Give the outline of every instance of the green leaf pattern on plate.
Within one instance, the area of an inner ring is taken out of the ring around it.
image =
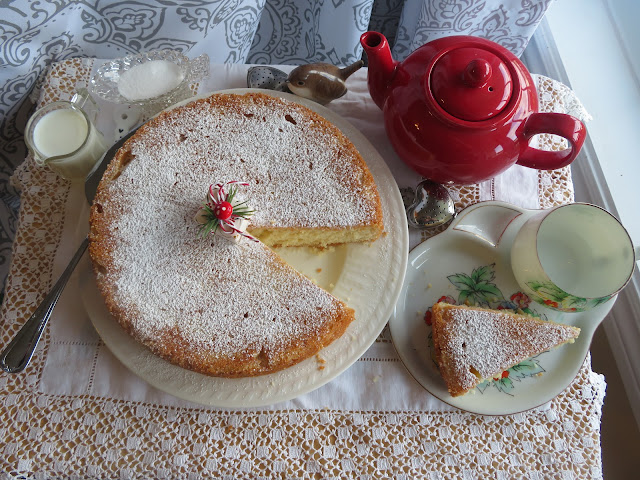
[[[459,293],[458,304],[463,304],[467,302],[473,305],[488,307],[489,308],[492,303],[504,301],[504,296],[493,282],[495,277],[494,264],[476,268],[472,272],[470,276],[463,273],[459,273],[447,277],[450,282],[458,289]]]
[[[587,299],[569,294],[550,282],[529,281],[525,284],[535,293],[530,293],[531,298],[535,301],[553,308],[568,312],[581,312],[597,306],[609,300],[612,296],[608,296],[592,299]]]

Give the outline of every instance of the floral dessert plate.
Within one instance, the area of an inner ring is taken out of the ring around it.
[[[566,313],[553,310],[534,302],[520,290],[511,270],[510,251],[515,235],[523,223],[539,210],[527,210],[502,202],[481,202],[463,210],[444,232],[427,240],[411,251],[404,284],[389,324],[393,342],[402,361],[414,378],[429,392],[446,403],[469,412],[490,415],[512,414],[541,406],[563,391],[576,376],[586,357],[594,331],[612,307],[615,298],[587,312]],[[431,306],[440,300],[453,304],[469,304],[495,309],[520,309],[529,314],[548,320],[579,327],[582,331],[576,341],[542,353],[507,370],[499,378],[484,382],[465,395],[454,398],[449,394],[434,359],[430,322]]]

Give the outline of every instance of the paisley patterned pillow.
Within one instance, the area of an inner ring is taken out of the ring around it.
[[[405,0],[393,49],[394,57],[400,61],[418,47],[434,39],[454,35],[472,35],[486,38],[502,45],[517,56],[521,55],[539,23],[553,0],[488,0],[484,1],[472,0]]]

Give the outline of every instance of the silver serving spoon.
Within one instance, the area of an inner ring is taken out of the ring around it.
[[[421,229],[425,229],[434,228],[448,223],[456,217],[455,205],[447,189],[442,185],[429,180],[423,180],[417,185],[415,193],[414,203],[407,208],[407,216],[409,225],[414,228]]]
[[[49,293],[31,316],[20,329],[16,335],[0,354],[0,369],[9,373],[17,373],[22,371],[29,363],[60,296],[77,264],[88,247],[89,239],[85,238],[57,282]],[[85,194],[90,205],[96,193],[98,185],[107,166],[117,151],[137,129],[136,127],[112,146],[96,164],[87,177],[85,183]]]

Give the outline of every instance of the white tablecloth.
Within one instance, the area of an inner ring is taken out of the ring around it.
[[[54,313],[47,333],[26,373],[14,376],[0,375],[0,436],[6,439],[0,470],[33,478],[72,476],[83,478],[185,478],[188,473],[195,478],[343,478],[347,476],[366,478],[547,478],[555,474],[567,478],[600,478],[599,424],[604,386],[602,377],[591,372],[588,361],[572,386],[554,401],[538,409],[507,417],[483,417],[458,411],[431,396],[404,370],[386,328],[362,358],[337,378],[318,389],[289,401],[257,409],[219,409],[192,404],[151,387],[116,360],[92,327],[79,298],[84,261],[65,290]],[[71,185],[38,168],[28,159],[14,179],[23,192],[21,222],[1,325],[4,343],[14,334],[28,312],[62,270],[87,229],[87,208],[82,185]],[[482,184],[452,190],[459,206],[483,200],[502,200],[533,209],[571,201],[573,197],[568,169],[546,173],[515,166],[502,176]],[[371,141],[390,167],[405,197],[421,179],[399,161],[384,133],[382,115],[367,93],[365,68],[349,79],[349,94],[327,106],[353,124]],[[85,82],[99,61],[70,61],[53,71],[43,93],[44,102],[70,94],[73,84]],[[246,86],[247,66],[213,65],[210,76],[199,85],[198,93]],[[122,107],[104,104],[98,124],[109,141],[117,138],[117,126],[122,124]],[[413,230],[409,239],[413,247],[426,235]],[[134,122],[135,112],[129,111],[127,122]],[[37,248],[43,257],[28,257]]]

